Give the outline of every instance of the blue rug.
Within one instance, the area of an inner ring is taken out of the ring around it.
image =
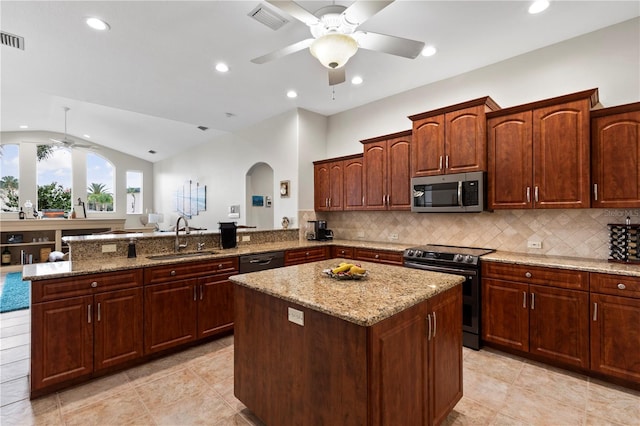
[[[15,311],[29,308],[30,286],[30,281],[22,281],[22,276],[21,272],[11,272],[6,275],[4,284],[0,298],[0,313]]]

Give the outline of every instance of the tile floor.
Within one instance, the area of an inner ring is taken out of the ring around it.
[[[0,422],[1,426],[38,424],[52,425],[263,425],[233,395],[233,335],[85,384],[31,401],[28,396],[30,310],[0,314]],[[492,350],[475,351],[464,349],[464,397],[445,421],[447,425],[640,425],[640,393],[556,369]]]

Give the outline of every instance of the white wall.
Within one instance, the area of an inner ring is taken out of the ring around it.
[[[116,212],[104,212],[88,213],[88,218],[126,218],[125,227],[133,228],[142,226],[139,220],[140,215],[126,215],[126,170],[134,170],[143,172],[143,210],[153,208],[153,163],[104,147],[94,152],[110,161],[115,167]],[[0,140],[2,144],[20,144],[20,178],[20,206],[28,199],[37,201],[36,152],[38,143],[45,144],[50,142],[49,138],[63,136],[58,133],[39,131],[26,131],[22,132],[0,132]],[[72,198],[74,202],[79,197],[86,201],[87,196],[86,159],[87,150],[79,149],[72,149],[71,153],[72,157],[72,184],[74,191]],[[2,213],[1,218],[6,219],[17,219],[17,213]],[[82,142],[81,138],[73,137]]]
[[[363,152],[359,140],[411,129],[412,123],[407,116],[489,95],[503,108],[599,87],[600,102],[606,107],[640,101],[640,17],[598,31],[538,50],[480,69],[396,95],[329,117],[328,124],[326,158]]]
[[[304,210],[313,209],[314,203],[313,183],[314,177],[313,161],[326,158],[327,117],[305,110],[299,109],[299,141],[298,170],[299,186],[293,190],[298,192],[299,201],[298,206],[298,210]]]

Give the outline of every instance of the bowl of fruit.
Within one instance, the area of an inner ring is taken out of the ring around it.
[[[343,262],[336,267],[331,269],[327,269],[323,270],[323,273],[330,277],[341,280],[355,280],[362,279],[369,275],[367,270],[363,269],[359,264],[355,264]]]

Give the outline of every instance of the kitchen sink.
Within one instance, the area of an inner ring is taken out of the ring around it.
[[[179,253],[173,253],[147,256],[148,259],[155,260],[166,260],[181,259],[197,257],[205,256],[210,255],[217,254],[217,251],[199,251],[201,252]]]

